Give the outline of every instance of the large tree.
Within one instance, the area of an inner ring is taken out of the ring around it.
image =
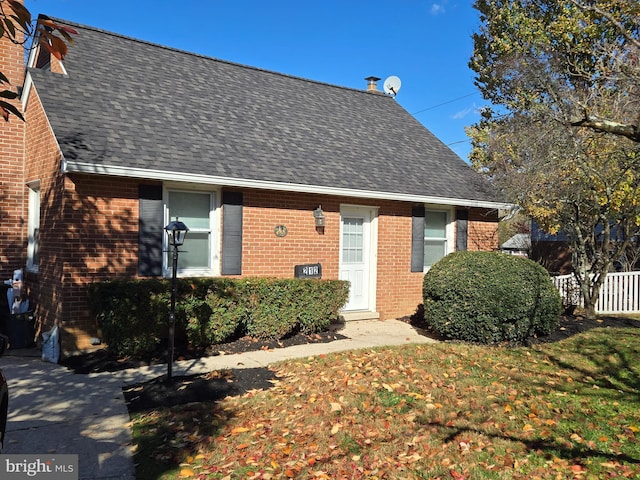
[[[78,33],[71,28],[57,24],[43,15],[34,23],[30,12],[24,5],[22,0],[0,0],[0,40],[4,39],[15,44],[23,45],[32,44],[33,38],[37,39],[37,44],[48,51],[57,59],[62,60],[66,54],[68,49],[67,43],[73,44],[71,34]],[[22,114],[11,101],[18,97],[16,90],[5,88],[11,83],[5,74],[0,71],[0,88],[6,89],[0,91],[0,114],[7,122],[11,113],[24,120]]]
[[[476,0],[474,6],[480,13],[481,27],[474,37],[474,53],[469,65],[476,73],[476,84],[493,107],[485,109],[482,120],[468,130],[473,142],[472,163],[491,178],[507,196],[550,233],[565,231],[573,252],[573,266],[588,316],[595,316],[595,303],[607,272],[628,246],[629,241],[640,232],[640,131],[640,3],[635,0]]]

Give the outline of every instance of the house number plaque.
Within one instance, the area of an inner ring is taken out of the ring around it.
[[[295,265],[294,268],[294,278],[322,278],[322,267],[320,263],[315,264]]]

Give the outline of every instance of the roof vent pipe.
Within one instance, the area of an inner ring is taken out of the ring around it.
[[[367,87],[367,91],[377,91],[377,83],[380,79],[380,78],[373,76],[369,76],[364,79],[368,82]]]

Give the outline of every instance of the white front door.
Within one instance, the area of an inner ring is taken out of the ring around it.
[[[360,310],[367,310],[371,307],[370,290],[370,265],[371,231],[371,208],[343,207],[341,211],[340,273],[340,280],[350,281],[349,299],[343,310],[347,311]]]

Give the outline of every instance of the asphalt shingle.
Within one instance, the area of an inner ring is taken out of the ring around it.
[[[389,96],[336,86],[241,65],[153,44],[89,27],[58,20],[75,28],[78,34],[65,62],[67,76],[29,69],[65,158],[102,167],[123,167],[300,185],[490,202],[498,200],[486,181]]]

